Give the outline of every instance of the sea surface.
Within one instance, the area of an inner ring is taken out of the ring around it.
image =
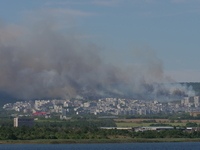
[[[200,148],[200,142],[176,142],[174,143],[124,143],[116,144],[118,143],[112,144],[113,143],[109,144],[1,144],[0,146],[0,150],[199,150]]]

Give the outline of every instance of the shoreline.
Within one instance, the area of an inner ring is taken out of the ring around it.
[[[107,143],[155,143],[178,142],[200,142],[200,138],[150,138],[152,139],[138,138],[134,139],[129,138],[125,139],[126,138],[121,139],[117,138],[115,139],[46,139],[28,140],[0,140],[0,144],[90,144]]]

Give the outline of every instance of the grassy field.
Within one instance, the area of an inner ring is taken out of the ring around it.
[[[146,123],[132,122],[123,122],[121,123],[116,123],[117,127],[137,127],[146,126],[150,126],[150,124],[159,124],[157,123]],[[185,123],[167,123],[165,124],[169,124],[173,126],[184,126],[187,124]]]

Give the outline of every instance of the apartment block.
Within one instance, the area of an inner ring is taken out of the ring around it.
[[[14,118],[14,127],[18,127],[23,126],[33,127],[34,125],[34,118],[20,118],[16,117],[18,118]]]

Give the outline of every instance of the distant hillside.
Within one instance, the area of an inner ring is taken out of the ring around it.
[[[1,108],[4,104],[9,103],[13,103],[19,100],[20,99],[14,98],[14,97],[10,95],[5,92],[0,91],[0,106]]]

